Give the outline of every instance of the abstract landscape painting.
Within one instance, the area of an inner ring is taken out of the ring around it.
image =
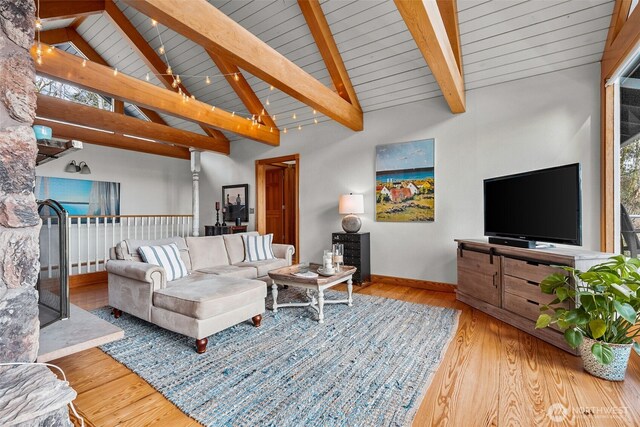
[[[376,220],[383,222],[425,222],[434,221],[435,207],[434,156],[435,139],[428,139],[416,141],[381,145],[376,147]]]

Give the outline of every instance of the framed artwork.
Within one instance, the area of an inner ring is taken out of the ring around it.
[[[235,222],[236,218],[240,218],[242,222],[249,222],[248,207],[248,184],[240,184],[238,185],[227,185],[222,187],[222,206],[225,210],[223,216],[224,220],[231,223]]]
[[[37,200],[53,199],[61,203],[70,216],[105,216],[120,215],[120,183],[62,178],[48,177],[36,177],[35,196]]]
[[[382,145],[376,146],[376,221],[385,222],[434,222],[435,209],[434,152],[435,139],[430,139],[415,141]]]

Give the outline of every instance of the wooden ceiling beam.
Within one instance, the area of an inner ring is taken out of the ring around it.
[[[465,111],[465,95],[463,74],[460,69],[436,0],[394,0],[396,6],[404,20],[418,47],[424,57],[450,108],[453,113],[461,113]]]
[[[445,28],[459,71],[462,73],[462,57],[460,37],[457,10],[457,0],[436,0]]]
[[[188,2],[176,2],[172,0],[123,0],[129,5],[186,37],[199,44],[212,53],[225,59],[329,117],[354,130],[363,130],[363,116],[361,110],[347,101],[248,31],[205,0],[192,0]]]
[[[216,140],[207,136],[127,116],[117,112],[111,112],[45,95],[38,94],[36,114],[40,117],[110,131],[115,133],[149,139],[186,147],[191,147],[203,150],[229,154],[230,150],[229,142]]]
[[[260,117],[260,121],[265,125],[273,128],[278,129],[276,124],[271,117],[237,66],[216,55],[209,51],[207,52],[220,71],[225,77],[227,81],[250,113]]]
[[[42,43],[53,45],[65,43],[70,43],[83,55],[89,60],[105,66],[110,66],[84,39],[72,26],[64,28],[42,31],[40,35]],[[138,107],[141,112],[152,122],[167,125],[166,121],[155,111],[142,107]],[[117,104],[123,101],[114,101],[114,109],[119,107]],[[228,140],[225,137],[220,139]]]
[[[624,25],[628,17],[632,1],[633,0],[619,0],[615,3],[612,15],[609,29],[605,45],[606,48],[611,45]]]
[[[39,3],[40,9],[35,13],[43,20],[52,20],[65,19],[86,16],[100,13],[104,10],[105,4],[104,0],[63,1],[57,0],[40,0]]]
[[[190,152],[187,148],[146,141],[117,134],[100,131],[77,126],[70,124],[56,122],[40,118],[35,118],[34,125],[43,125],[51,128],[53,133],[57,138],[68,139],[76,139],[91,144],[127,150],[183,159],[190,159]]]
[[[298,4],[314,39],[338,94],[348,102],[359,109],[361,108],[355,91],[330,28],[320,4],[319,0],[298,0]]]
[[[111,0],[105,0],[105,14],[120,33],[123,38],[127,41],[138,55],[149,68],[158,78],[165,87],[170,90],[177,90],[172,87],[173,82],[173,78],[166,73],[167,69],[167,65],[132,24],[115,3]],[[204,126],[200,126],[206,134],[214,138],[228,140],[221,131]],[[192,95],[181,82],[178,86],[188,97]]]
[[[601,62],[601,76],[604,81],[608,80],[613,74],[628,57],[636,46],[640,43],[640,7],[636,7],[629,16],[629,9],[626,4],[628,0],[617,0],[614,9],[612,16],[611,23]]]
[[[207,126],[217,127],[270,145],[279,145],[279,132],[276,128],[270,130],[264,126],[253,125],[250,120],[211,106],[198,100],[185,99],[179,94],[169,90],[160,88],[152,84],[126,75],[122,73],[115,74],[114,70],[91,61],[84,63],[82,58],[69,54],[58,49],[49,50],[43,47],[43,57],[42,64],[36,64],[36,72],[47,77],[71,84],[140,106],[162,112]],[[31,50],[32,57],[36,59],[36,49],[34,45]]]

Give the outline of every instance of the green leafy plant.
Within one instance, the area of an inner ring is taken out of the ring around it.
[[[613,351],[609,344],[632,344],[635,351],[640,355],[640,345],[633,339],[640,335],[640,269],[640,260],[619,255],[612,257],[606,262],[593,266],[586,273],[570,267],[562,267],[568,274],[556,273],[545,278],[540,285],[541,291],[546,294],[555,294],[556,298],[547,305],[540,306],[541,313],[536,323],[536,329],[545,328],[554,323],[563,331],[566,342],[573,348],[579,347],[585,336],[596,341],[590,351],[601,364],[609,364],[613,359]],[[568,301],[573,301],[575,308],[571,309],[566,308]]]

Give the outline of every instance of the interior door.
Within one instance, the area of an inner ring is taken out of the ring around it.
[[[284,188],[283,192],[284,196],[284,207],[283,211],[284,215],[284,239],[283,243],[293,245],[295,246],[296,220],[297,216],[296,209],[296,170],[296,165],[290,165],[285,169],[283,171],[284,177]]]
[[[285,243],[284,228],[284,174],[282,168],[275,167],[266,169],[265,181],[266,205],[266,233],[273,233],[274,238],[273,243]]]

